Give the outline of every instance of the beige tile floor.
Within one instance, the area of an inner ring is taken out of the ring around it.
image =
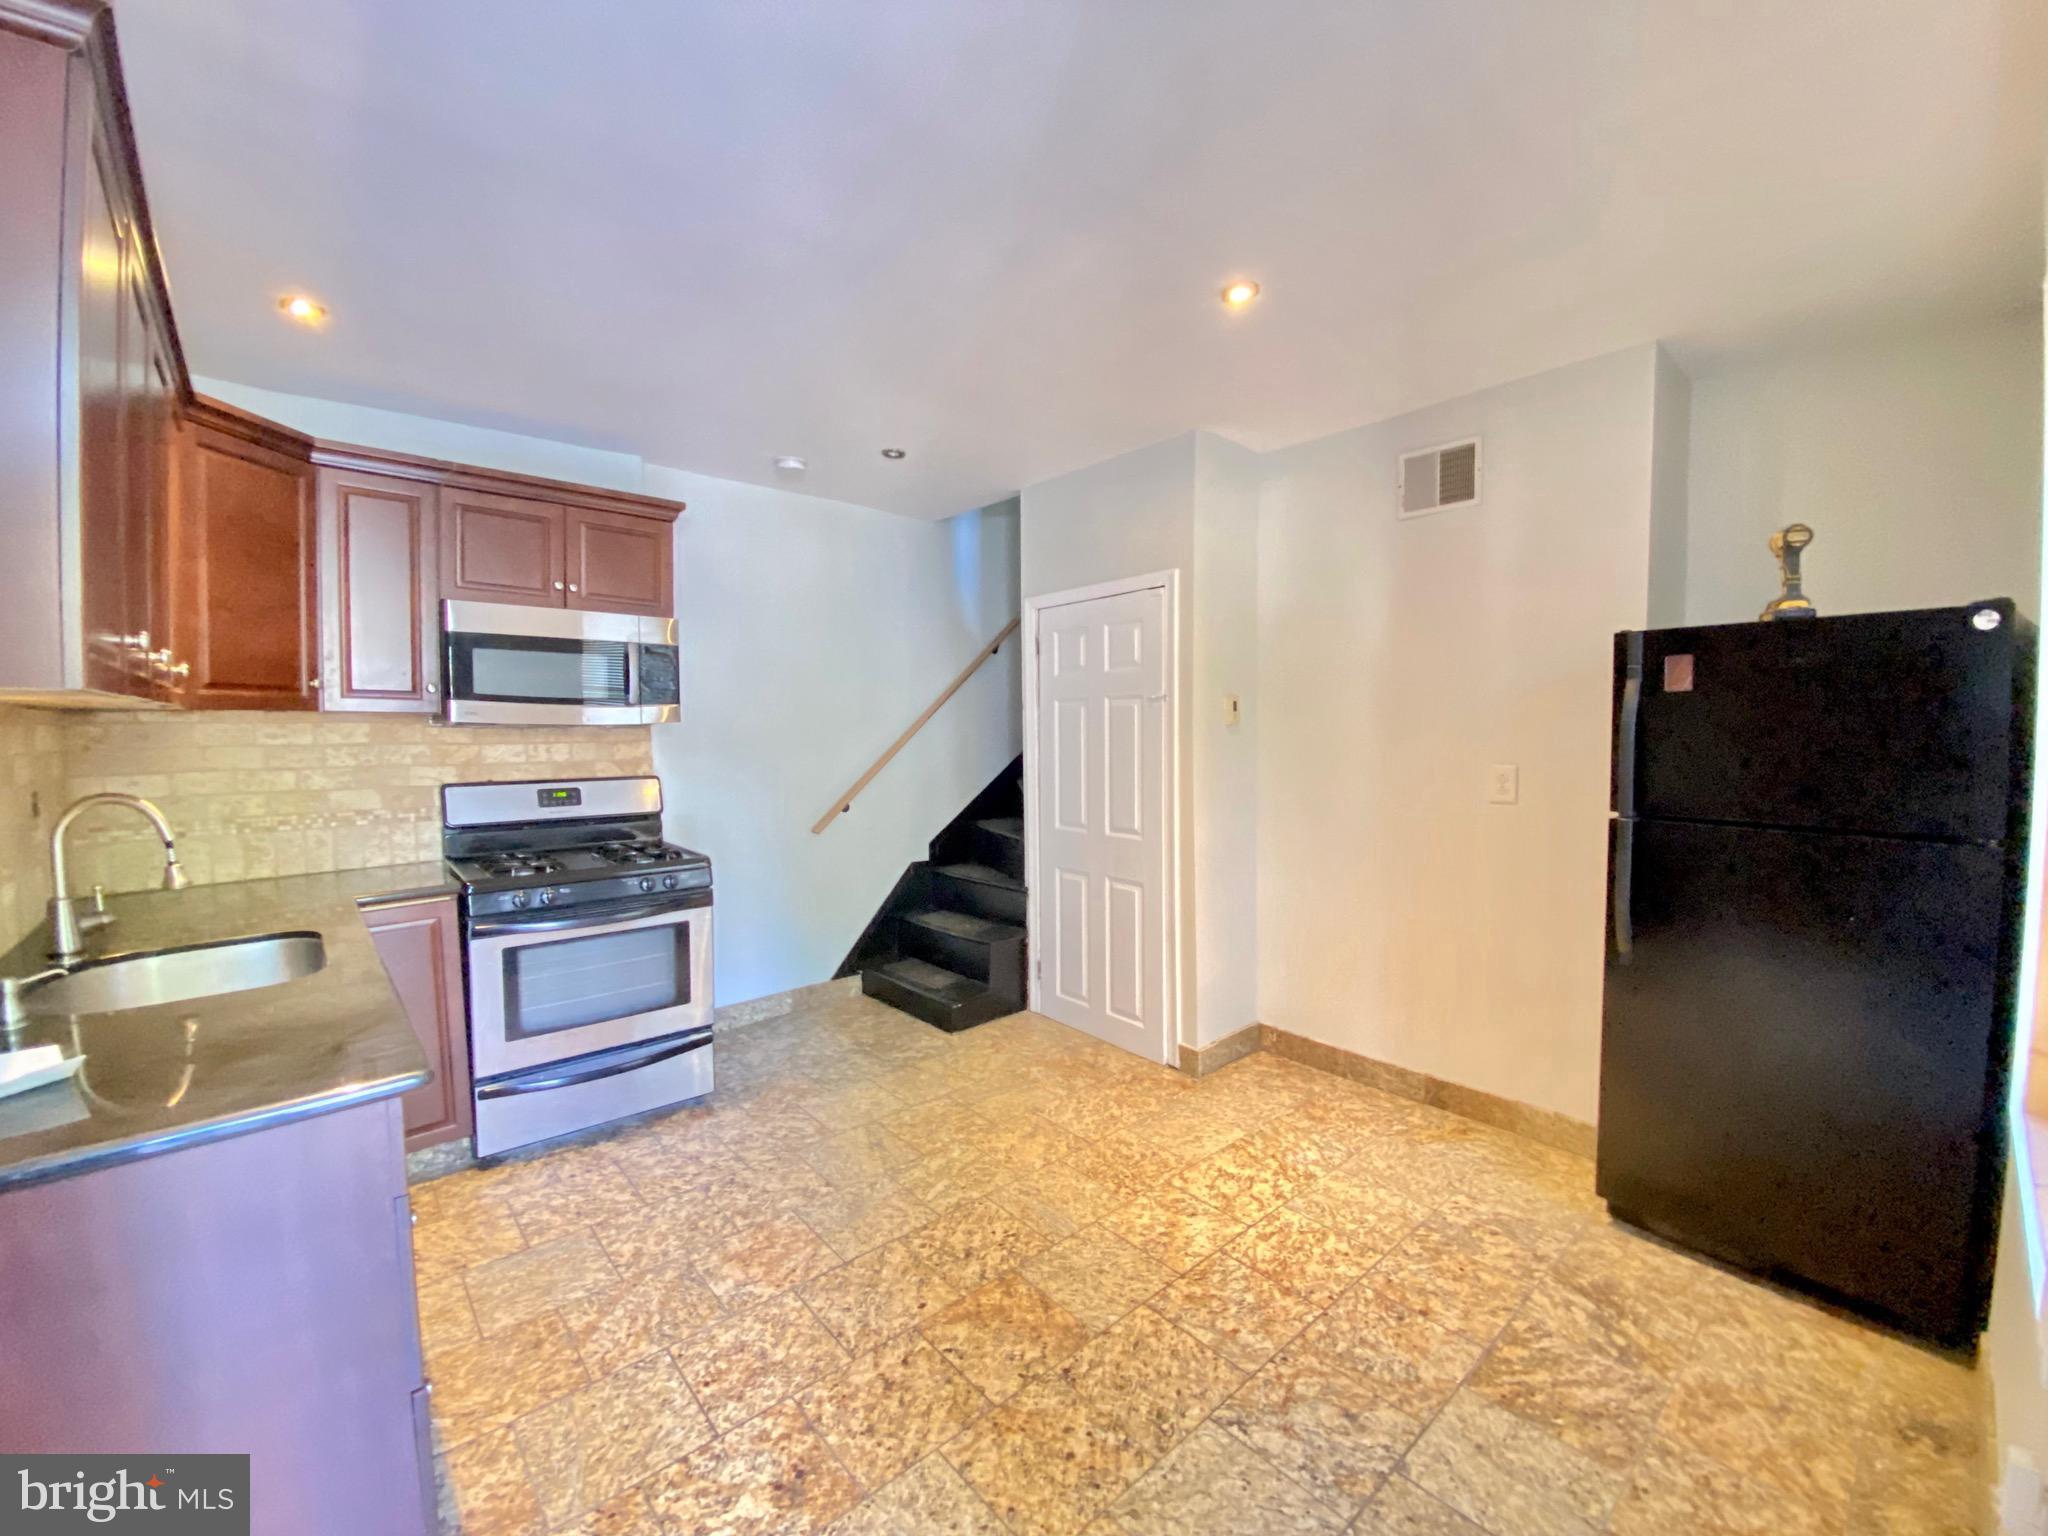
[[[593,1142],[416,1186],[418,1271],[448,1530],[483,1536],[548,1532],[657,1536],[826,1531],[832,1536],[1181,1536],[1302,1531],[1378,1536],[1965,1533],[1976,1530],[1984,1397],[1964,1367],[1639,1238],[1605,1218],[1586,1161],[1263,1054],[1195,1083],[1030,1014],[950,1037],[857,996],[721,1037],[714,1098]]]

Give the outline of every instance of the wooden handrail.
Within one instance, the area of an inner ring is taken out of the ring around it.
[[[973,659],[899,737],[876,760],[811,828],[814,835],[823,833],[839,815],[851,809],[853,801],[934,715],[1019,628],[1021,620],[1014,617],[996,636],[979,650]]]

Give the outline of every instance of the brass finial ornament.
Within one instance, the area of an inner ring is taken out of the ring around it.
[[[1779,561],[1781,576],[1781,594],[1766,605],[1760,616],[1762,621],[1817,618],[1817,610],[1801,589],[1800,554],[1814,539],[1813,529],[1806,525],[1796,522],[1772,534],[1768,545]]]

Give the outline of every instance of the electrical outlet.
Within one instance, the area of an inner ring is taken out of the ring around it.
[[[1490,767],[1488,778],[1488,803],[1512,806],[1518,802],[1518,767],[1511,764],[1495,764]]]

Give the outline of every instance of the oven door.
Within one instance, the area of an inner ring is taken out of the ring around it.
[[[474,1077],[478,1080],[698,1029],[711,1024],[711,909],[708,891],[617,904],[607,911],[555,912],[544,910],[472,920],[467,931]]]
[[[643,647],[667,639],[672,622],[630,615],[488,603],[450,601],[443,603],[445,717],[452,723],[519,724],[647,724],[675,717],[673,682],[656,705],[643,700]],[[657,683],[673,675],[674,665],[657,663]]]

